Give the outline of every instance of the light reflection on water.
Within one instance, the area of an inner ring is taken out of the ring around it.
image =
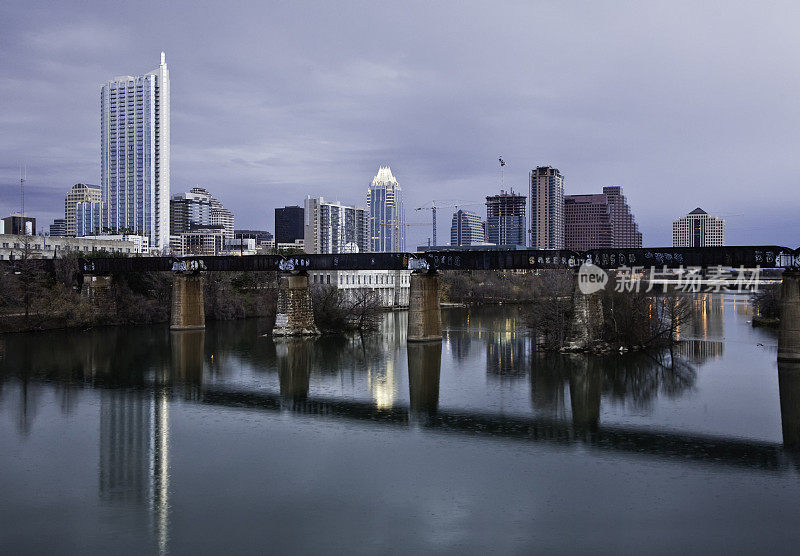
[[[596,357],[535,353],[517,307],[445,310],[443,343],[405,345],[406,313],[387,314],[380,336],[275,340],[262,337],[264,323],[257,320],[210,324],[206,331],[169,332],[164,327],[132,327],[8,336],[0,340],[0,440],[8,449],[0,459],[7,472],[0,484],[9,495],[0,507],[0,517],[8,517],[12,505],[31,503],[30,484],[54,473],[46,459],[58,435],[85,439],[62,447],[59,457],[80,470],[68,479],[91,490],[90,444],[95,448],[97,503],[84,500],[76,507],[88,508],[84,535],[99,537],[83,547],[91,552],[105,546],[95,528],[108,526],[108,514],[123,522],[115,537],[126,552],[153,551],[166,554],[174,543],[186,550],[192,530],[175,511],[175,495],[203,508],[206,499],[189,497],[179,485],[208,490],[193,462],[211,457],[215,446],[190,440],[219,419],[235,434],[250,435],[248,424],[231,417],[243,411],[266,427],[291,430],[298,463],[315,449],[302,438],[327,429],[406,442],[406,434],[440,435],[493,451],[499,446],[535,445],[558,451],[578,447],[625,466],[633,456],[706,470],[710,477],[724,469],[796,479],[794,447],[800,444],[800,370],[775,363],[775,333],[750,327],[750,304],[741,296],[700,296],[698,318],[680,331],[681,344],[669,351]],[[50,527],[29,516],[7,548],[27,547],[35,527]],[[259,485],[261,478],[242,462],[230,470],[231,478]],[[147,509],[149,535],[143,535],[129,509]],[[377,442],[361,456],[368,460],[383,445]],[[266,443],[259,457],[269,461],[273,449]],[[283,470],[282,480],[294,483],[292,470]],[[250,451],[252,444],[234,445],[234,450]],[[376,488],[365,481],[363,496]],[[262,474],[270,471],[250,461]],[[224,524],[226,515],[213,514]]]

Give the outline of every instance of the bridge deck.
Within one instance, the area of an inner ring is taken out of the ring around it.
[[[79,259],[80,269],[86,273],[136,272],[151,271],[291,271],[296,270],[319,271],[350,270],[528,270],[548,268],[577,268],[584,262],[590,262],[603,268],[638,267],[646,268],[713,267],[737,268],[741,266],[749,268],[800,268],[800,249],[774,246],[740,246],[688,248],[597,249],[584,252],[528,249],[501,251],[442,250],[419,253],[375,253],[223,256],[153,257],[96,257]],[[58,263],[56,259],[30,259],[26,261],[14,260],[0,262],[17,268],[24,263],[51,272]]]

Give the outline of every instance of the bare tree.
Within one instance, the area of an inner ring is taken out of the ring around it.
[[[380,315],[384,310],[376,293],[367,288],[351,289],[349,294],[332,285],[317,284],[312,287],[312,300],[315,322],[320,331],[331,333],[349,331],[358,331],[362,332],[376,330],[380,322]]]
[[[572,272],[553,270],[542,274],[536,288],[533,300],[527,307],[527,323],[537,338],[538,344],[546,349],[560,349],[565,343],[573,317],[573,306],[572,299],[574,291],[574,282]]]
[[[15,258],[14,271],[18,278],[17,282],[20,296],[23,302],[26,325],[29,322],[32,302],[37,292],[42,289],[42,283],[44,279],[44,275],[34,258],[34,250],[27,236],[24,236],[24,243],[12,252]]]
[[[364,288],[365,289],[357,289],[355,294],[349,304],[349,320],[351,328],[361,332],[372,331],[378,328],[383,308],[377,295],[373,290]]]

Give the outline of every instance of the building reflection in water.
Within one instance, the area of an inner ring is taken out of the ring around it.
[[[682,340],[672,349],[675,353],[695,363],[702,364],[708,361],[722,357],[724,354],[724,342],[700,339]]]
[[[152,517],[154,536],[162,553],[167,550],[169,535],[170,453],[170,398],[181,387],[188,400],[203,400],[203,380],[209,366],[205,346],[210,343],[222,362],[245,353],[273,372],[277,367],[282,403],[292,404],[308,399],[312,371],[341,374],[359,372],[359,394],[365,396],[364,381],[377,409],[393,408],[402,415],[397,422],[405,423],[404,407],[396,407],[399,360],[403,350],[407,356],[409,389],[409,421],[417,423],[440,423],[455,428],[457,420],[468,431],[470,415],[458,415],[458,420],[439,406],[442,343],[405,345],[405,312],[387,316],[386,333],[350,342],[326,339],[244,341],[240,329],[225,323],[224,334],[196,331],[156,334],[146,329],[103,329],[84,334],[52,334],[45,344],[36,336],[21,336],[5,345],[4,357],[0,361],[0,384],[4,402],[16,403],[11,412],[21,435],[32,428],[36,408],[50,384],[65,390],[92,387],[100,389],[99,444],[99,496],[108,503],[142,505]],[[486,371],[489,376],[516,376],[519,369],[530,373],[530,400],[535,413],[570,423],[575,430],[608,430],[598,426],[601,404],[627,404],[637,409],[650,407],[657,396],[680,397],[696,385],[698,364],[723,355],[723,342],[694,339],[682,342],[671,352],[605,357],[531,353],[529,339],[504,318],[483,318],[483,323],[474,318],[475,331],[451,331],[447,337],[455,360],[467,353],[471,342],[477,359],[486,341]],[[800,451],[800,364],[780,363],[778,369],[782,430],[785,447]],[[713,296],[705,306],[708,315],[721,322],[721,296]],[[700,328],[710,334],[721,332],[723,326],[707,323]],[[491,421],[477,414],[474,431]],[[363,410],[356,404],[345,412],[355,414]],[[502,425],[505,415],[490,417]]]
[[[725,296],[717,294],[705,293],[700,293],[693,299],[693,307],[694,311],[692,320],[685,325],[679,326],[676,331],[677,338],[682,340],[694,338],[713,339],[723,339],[725,333],[724,326]]]
[[[151,365],[152,383],[135,388],[105,388],[101,393],[99,446],[100,450],[99,487],[101,500],[113,503],[137,504],[148,507],[154,536],[160,554],[167,554],[169,535],[169,515],[170,473],[169,466],[170,434],[169,403],[174,388],[183,388],[186,399],[197,400],[201,394],[204,359],[205,331],[170,332],[170,366]],[[114,374],[110,368],[106,373]]]
[[[146,505],[150,511],[153,529],[160,553],[167,552],[169,517],[169,395],[166,387],[157,387],[151,390],[102,390],[100,403],[99,474],[100,498],[106,502]]]
[[[367,372],[367,386],[377,407],[381,409],[389,409],[395,405],[397,397],[397,384],[396,367],[400,349],[406,342],[407,329],[407,311],[385,315],[380,336],[372,336],[369,340],[361,339],[365,352],[364,356]],[[367,350],[371,354],[381,354],[377,357],[367,355]]]
[[[507,318],[493,331],[488,333],[486,344],[486,366],[488,375],[503,378],[523,378],[527,375],[530,341],[522,332],[517,330],[517,319]]]
[[[427,342],[423,343],[411,343],[407,344],[408,364],[410,412],[410,418],[424,421],[426,417],[434,416],[438,412],[441,364],[442,342]]]
[[[314,339],[302,338],[287,338],[285,339],[276,339],[275,344],[278,367],[280,387],[280,394],[283,401],[291,407],[293,403],[306,400],[308,396],[310,375],[312,364],[312,352],[315,343]]]

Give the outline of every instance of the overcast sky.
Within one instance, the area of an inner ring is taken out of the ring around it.
[[[645,245],[671,245],[671,221],[698,206],[726,218],[728,244],[774,243],[800,246],[799,200],[800,132],[800,4],[712,2],[615,3],[453,2],[229,2],[220,7],[189,2],[37,2],[12,0],[0,6],[0,214],[19,209],[18,164],[28,162],[27,211],[46,225],[63,214],[64,194],[74,182],[99,183],[99,84],[117,75],[138,75],[156,68],[163,49],[171,73],[172,193],[203,185],[236,214],[236,226],[273,230],[274,207],[302,203],[306,194],[360,204],[379,165],[390,165],[404,191],[409,222],[429,223],[429,213],[412,211],[433,199],[478,202],[499,189],[498,155],[506,159],[505,186],[527,193],[528,170],[538,165],[555,165],[565,176],[566,193],[586,193],[621,184],[643,232]],[[409,247],[425,242],[430,226],[409,227]],[[438,236],[449,239],[450,209],[441,209]],[[485,215],[484,205],[466,207]]]

